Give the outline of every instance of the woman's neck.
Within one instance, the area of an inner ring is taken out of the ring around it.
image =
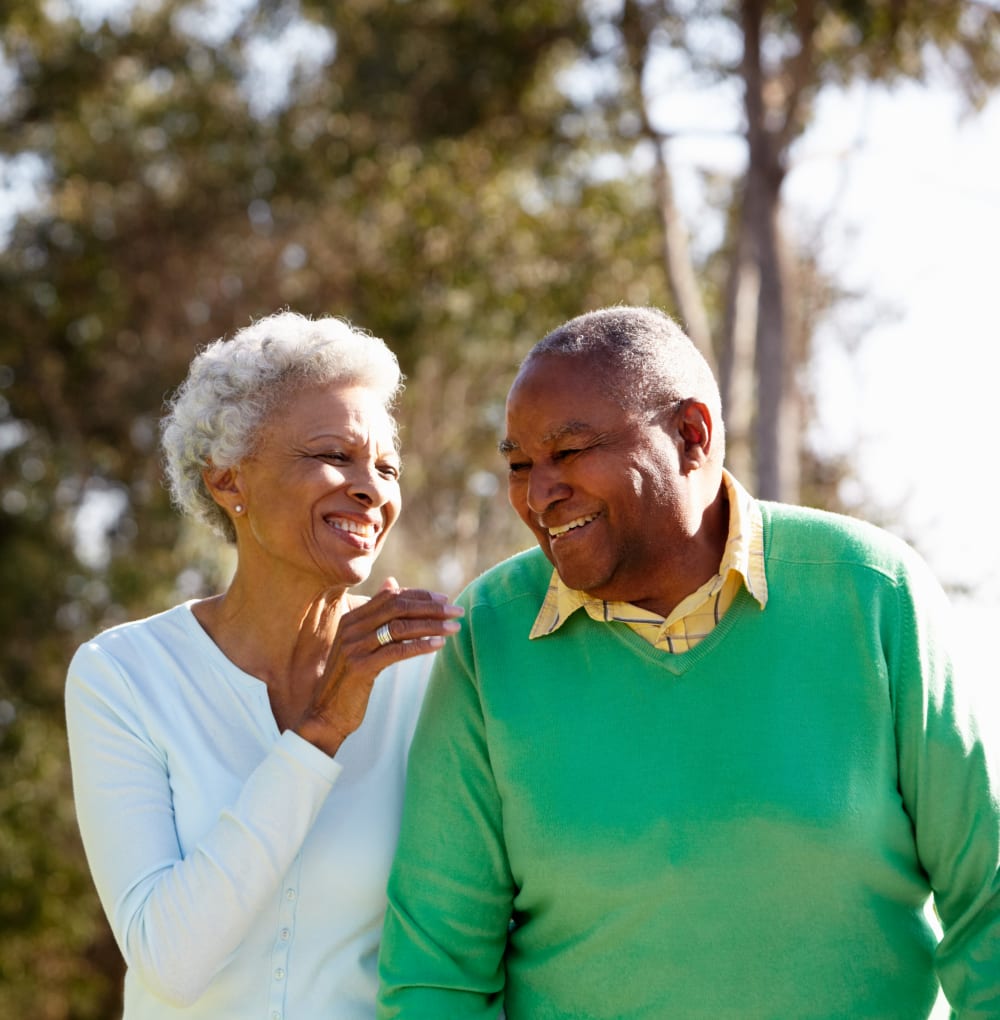
[[[259,679],[267,685],[273,711],[280,730],[295,725],[309,706],[324,672],[341,617],[360,600],[345,589],[318,589],[305,586],[292,587],[251,581],[238,570],[226,592],[195,603],[192,607],[196,619],[228,659],[245,672]]]

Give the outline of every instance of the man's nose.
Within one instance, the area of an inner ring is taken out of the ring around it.
[[[527,501],[529,509],[534,513],[541,514],[547,511],[555,504],[568,497],[571,490],[559,471],[549,466],[536,465],[531,470],[527,491]]]

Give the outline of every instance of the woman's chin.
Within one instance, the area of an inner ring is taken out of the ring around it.
[[[364,583],[369,579],[373,571],[376,556],[368,556],[366,557],[359,557],[348,562],[338,565],[338,569],[329,575],[328,580],[334,583],[353,587]]]

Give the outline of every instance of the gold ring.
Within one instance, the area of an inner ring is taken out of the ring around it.
[[[376,631],[376,637],[379,645],[384,646],[394,642],[388,623],[383,623]]]

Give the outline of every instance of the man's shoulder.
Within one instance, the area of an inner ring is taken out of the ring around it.
[[[766,554],[769,562],[786,560],[852,563],[873,568],[894,575],[921,562],[919,556],[903,539],[868,521],[843,514],[805,506],[759,501],[764,525]]]
[[[488,569],[466,587],[458,599],[467,609],[485,606],[498,606],[526,597],[535,600],[535,612],[540,608],[553,572],[552,565],[537,546],[513,555]]]

